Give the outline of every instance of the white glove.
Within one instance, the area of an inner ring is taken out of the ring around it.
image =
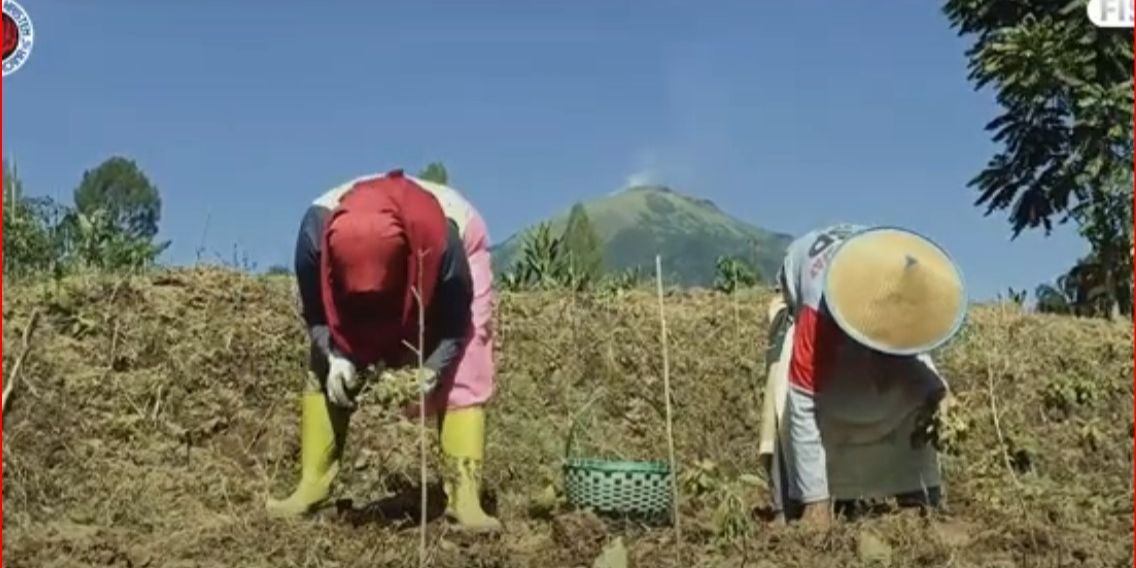
[[[423,368],[421,373],[415,373],[418,375],[420,391],[424,394],[430,394],[437,387],[438,381],[438,372],[428,368]]]
[[[355,406],[352,395],[362,384],[353,362],[334,353],[328,355],[329,369],[326,384],[326,390],[329,398],[332,403],[342,407],[351,408]]]
[[[423,394],[429,394],[436,388],[438,381],[438,373],[432,369],[412,367],[400,371],[396,378],[410,390]]]

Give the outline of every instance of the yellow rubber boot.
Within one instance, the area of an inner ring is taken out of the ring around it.
[[[301,437],[301,455],[302,469],[301,480],[292,494],[284,500],[269,499],[267,506],[269,517],[280,518],[299,517],[307,514],[326,501],[330,495],[330,486],[340,470],[340,460],[350,417],[349,411],[331,407],[323,392],[304,392],[302,404]]]
[[[448,410],[442,419],[441,440],[444,468],[443,485],[447,500],[447,516],[458,525],[459,529],[475,532],[495,532],[502,528],[501,522],[485,513],[480,504],[481,469],[484,457],[485,425],[485,413],[482,407]]]

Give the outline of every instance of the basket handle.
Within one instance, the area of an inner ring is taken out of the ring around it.
[[[565,453],[565,459],[568,460],[572,458],[572,451],[575,446],[576,437],[578,433],[582,418],[586,416],[588,412],[596,401],[605,393],[605,389],[601,386],[595,393],[581,408],[576,414],[572,422],[566,444]]]

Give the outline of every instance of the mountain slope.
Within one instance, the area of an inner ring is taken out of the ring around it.
[[[761,229],[727,214],[710,201],[685,195],[664,187],[639,186],[583,204],[604,246],[605,266],[609,271],[639,267],[652,274],[655,254],[662,254],[666,277],[673,283],[691,286],[709,286],[714,278],[716,257],[723,255],[734,255],[748,260],[758,268],[766,280],[773,279],[791,236]],[[494,267],[498,273],[507,271],[519,254],[525,237],[532,228],[528,227],[493,247]],[[568,210],[548,220],[555,235],[561,234],[567,221]]]

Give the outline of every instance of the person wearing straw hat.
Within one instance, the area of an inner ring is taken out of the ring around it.
[[[295,266],[303,315],[310,337],[310,364],[301,407],[301,479],[292,494],[283,500],[270,499],[266,507],[272,517],[300,517],[326,502],[338,472],[351,414],[368,375],[400,379],[414,383],[426,396],[428,414],[439,416],[448,517],[462,530],[496,531],[501,523],[481,509],[479,488],[485,438],[485,405],[494,393],[493,333],[491,323],[493,295],[488,233],[481,216],[461,194],[446,186],[407,176],[399,171],[359,178],[326,192],[308,208],[296,244]],[[419,307],[424,311],[423,369],[419,370]],[[404,409],[416,417],[418,407]]]
[[[898,498],[901,505],[938,506],[941,482],[936,451],[926,433],[950,392],[928,353],[950,341],[963,324],[967,301],[962,274],[945,250],[919,234],[902,228],[839,224],[809,232],[790,244],[778,275],[779,294],[769,305],[771,324],[768,372],[759,452],[771,479],[774,512],[780,520],[800,518],[810,524],[825,526],[831,521],[833,511],[864,499]]]

